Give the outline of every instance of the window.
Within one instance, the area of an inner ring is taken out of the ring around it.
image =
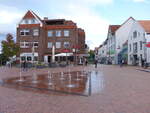
[[[31,24],[35,24],[36,20],[35,22],[35,19],[31,19]]]
[[[38,36],[39,34],[39,29],[33,29],[33,36]]]
[[[69,30],[64,30],[64,35],[65,37],[69,37]]]
[[[38,48],[38,42],[34,42],[34,47],[37,48]]]
[[[138,32],[138,37],[140,37],[140,32]]]
[[[133,52],[136,53],[137,53],[138,47],[137,49],[138,45],[137,47],[137,42],[133,43]]]
[[[61,37],[61,32],[62,31],[58,30],[56,32],[56,37]]]
[[[140,50],[142,50],[142,41],[140,41]]]
[[[69,48],[70,44],[69,42],[64,42],[64,48]]]
[[[54,31],[50,30],[48,32],[48,37],[52,37],[53,36],[53,32]]]
[[[25,42],[25,46],[27,49],[30,45],[29,42]]]
[[[142,58],[142,54],[140,54],[140,57],[142,61],[143,56]]]
[[[48,42],[48,48],[52,48],[52,42]]]
[[[129,50],[131,53],[131,44],[129,44]]]
[[[133,38],[136,38],[137,36],[137,31],[134,31],[133,34]]]
[[[20,48],[24,48],[24,42],[20,42]]]
[[[56,42],[56,48],[61,48],[61,42]]]
[[[20,42],[20,48],[29,48],[30,44],[29,42]]]
[[[24,22],[25,24],[29,24],[29,20],[27,19],[25,19]]]
[[[32,57],[31,56],[27,56],[27,61],[31,61],[32,59]]]
[[[20,34],[21,36],[25,36],[30,35],[30,30],[28,29],[22,29],[21,31],[20,29]]]

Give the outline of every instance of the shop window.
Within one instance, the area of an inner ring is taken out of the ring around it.
[[[31,56],[27,56],[27,61],[31,61],[32,59],[32,57]]]

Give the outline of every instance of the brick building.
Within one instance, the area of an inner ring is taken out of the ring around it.
[[[54,46],[55,54],[56,56],[60,56],[60,57],[56,57],[55,61],[59,61],[64,60],[63,55],[61,58],[61,53],[68,53],[69,56],[72,61],[76,59],[84,57],[86,54],[85,55],[86,50],[85,45],[85,33],[83,29],[77,27],[76,23],[72,21],[63,19],[48,19],[46,16],[43,20],[32,11],[28,11],[23,18],[22,18],[17,27],[17,42],[21,44],[20,45],[21,51],[20,52],[21,60],[34,61],[51,62],[52,60],[52,49]]]

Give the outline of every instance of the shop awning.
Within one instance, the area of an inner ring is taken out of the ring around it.
[[[146,47],[150,48],[150,42],[146,44]]]
[[[21,53],[20,56],[33,56],[33,53]],[[36,52],[34,52],[34,56],[38,56],[38,53]]]
[[[55,57],[60,56],[73,56],[73,53],[58,53],[60,54],[56,54]]]

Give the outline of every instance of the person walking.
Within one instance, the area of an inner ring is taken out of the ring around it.
[[[141,66],[144,67],[144,60],[145,59],[141,58]]]
[[[97,68],[97,64],[98,62],[96,58],[94,64],[95,62],[95,68]]]
[[[85,59],[85,66],[87,66],[88,62],[86,58]]]
[[[27,64],[25,60],[23,63],[23,71],[27,71]]]
[[[144,68],[146,69],[148,66],[145,58],[144,60]]]
[[[124,60],[122,58],[120,61],[120,67],[122,67],[124,62]]]

